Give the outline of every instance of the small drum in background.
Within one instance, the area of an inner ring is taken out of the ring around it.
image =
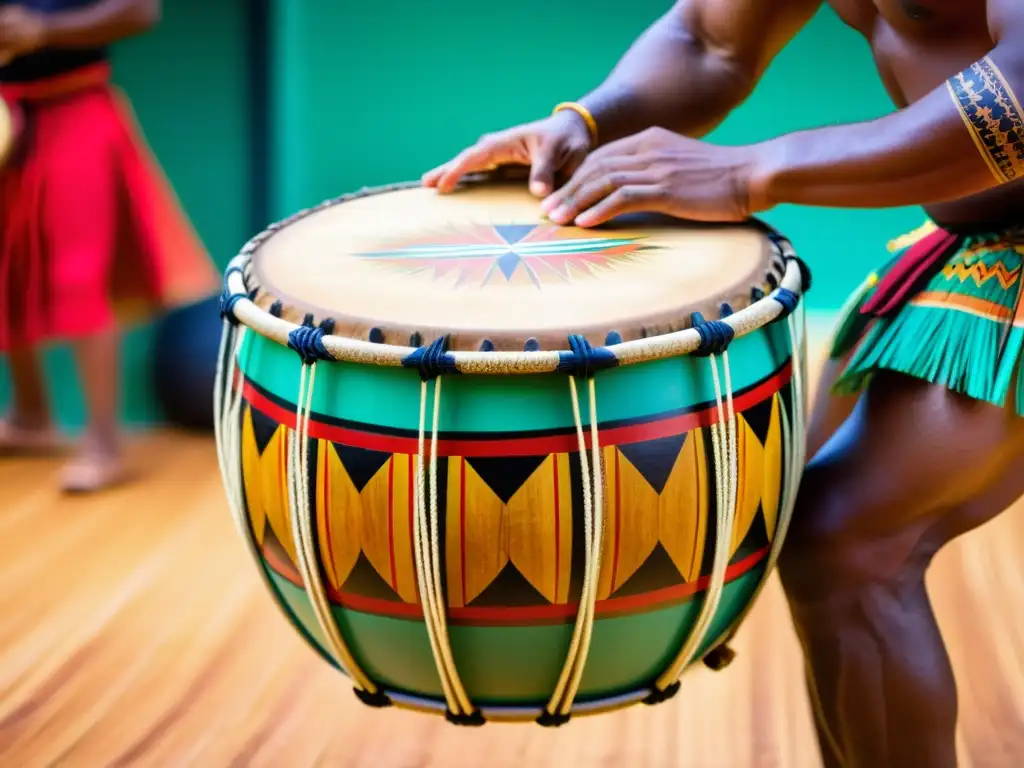
[[[670,698],[687,668],[722,650],[772,571],[783,543],[805,457],[805,377],[801,296],[810,278],[785,239],[760,224],[706,226],[650,217],[623,218],[594,231],[553,226],[541,217],[536,200],[521,186],[478,181],[449,196],[413,185],[359,193],[303,212],[257,236],[228,267],[222,305],[226,325],[215,401],[219,454],[232,511],[268,589],[305,641],[350,677],[362,701],[443,713],[456,724],[525,719],[556,726],[570,717]]]

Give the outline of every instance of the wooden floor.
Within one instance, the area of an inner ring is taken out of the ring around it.
[[[55,463],[17,460],[0,465],[0,765],[21,768],[40,766],[366,766],[370,767],[545,766],[691,766],[695,768],[804,768],[818,765],[802,683],[801,662],[777,582],[772,582],[735,644],[740,656],[726,672],[693,671],[681,695],[669,704],[576,721],[559,730],[509,725],[460,730],[432,717],[403,712],[370,710],[355,701],[349,685],[311,652],[271,605],[229,519],[210,441],[164,433],[139,438],[134,458],[151,469],[143,481],[95,499],[66,500],[54,491]],[[1001,768],[1024,763],[1024,508],[1018,508],[944,551],[930,576],[930,586],[960,683],[962,766]]]

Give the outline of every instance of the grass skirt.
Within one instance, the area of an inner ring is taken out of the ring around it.
[[[1024,336],[1024,304],[1021,300],[1022,268],[1024,264],[1024,237],[1017,231],[965,235],[945,257],[942,266],[894,312],[879,318],[863,311],[877,287],[914,244],[936,230],[931,224],[890,245],[897,254],[884,268],[872,274],[850,298],[842,312],[831,350],[832,360],[853,353],[832,388],[836,394],[857,394],[865,388],[876,370],[890,370],[918,378],[1002,408],[1013,393],[1018,415],[1024,416],[1024,378],[1020,373]]]

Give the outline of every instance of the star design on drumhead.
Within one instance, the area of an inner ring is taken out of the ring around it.
[[[419,238],[414,242],[381,250],[353,254],[360,258],[370,259],[396,267],[407,273],[429,273],[436,280],[454,275],[456,286],[471,283],[483,286],[496,282],[509,283],[529,282],[538,288],[554,280],[571,281],[575,275],[594,275],[597,270],[614,268],[615,263],[635,257],[637,253],[655,248],[636,236],[595,236],[592,232],[549,225],[508,224],[504,225],[477,225],[455,229],[435,239]]]

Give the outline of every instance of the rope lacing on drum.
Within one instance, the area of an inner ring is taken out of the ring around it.
[[[214,427],[219,467],[227,493],[230,510],[243,538],[255,553],[257,548],[253,539],[246,512],[242,484],[240,455],[241,429],[242,387],[236,381],[238,370],[237,359],[246,331],[245,326],[240,326],[231,311],[230,298],[222,298],[223,328],[215,376],[214,397]]]
[[[692,662],[704,643],[720,604],[726,581],[738,498],[738,441],[732,382],[727,348],[733,337],[732,327],[721,321],[706,321],[700,313],[693,313],[691,320],[701,337],[701,345],[693,354],[699,357],[707,357],[711,370],[718,419],[711,425],[711,433],[715,475],[716,517],[715,549],[709,581],[701,609],[688,636],[670,665],[657,679],[651,693],[643,702],[655,705],[673,696],[679,689],[679,678]],[[723,303],[721,310],[723,318],[732,313],[731,308]],[[721,356],[722,374],[718,371]]]
[[[228,287],[228,280],[232,274],[244,275],[244,271],[241,266],[235,265],[227,269],[224,276],[223,287],[219,300],[221,317],[225,322],[225,330],[221,338],[221,355],[218,359],[218,364],[223,363],[224,343],[228,337],[228,325],[237,327],[239,323],[234,311],[235,307],[240,300],[247,298],[251,300],[255,298],[256,292],[255,288],[247,294],[242,292],[231,293]],[[219,389],[215,389],[215,397],[224,394]]]
[[[236,273],[244,275],[243,267],[231,266],[225,273],[223,290],[220,297],[220,312],[223,325],[215,375],[214,394],[214,428],[218,462],[227,495],[230,511],[238,529],[251,554],[259,560],[261,556],[248,520],[241,469],[241,414],[243,402],[243,389],[238,358],[245,339],[246,327],[240,324],[234,312],[236,304],[244,298],[252,299],[255,293],[230,292],[227,286],[230,276]],[[270,586],[265,570],[261,568],[260,572]]]
[[[562,373],[568,373],[577,378],[590,378],[598,371],[617,366],[618,361],[613,352],[606,348],[594,348],[587,339],[580,335],[570,335],[568,339],[571,351],[560,352],[557,370]]]
[[[335,321],[327,319],[318,327],[312,326],[312,316],[307,316],[303,324],[289,333],[288,347],[297,352],[302,361],[296,405],[296,426],[288,435],[286,470],[290,515],[297,565],[308,597],[328,650],[341,670],[353,681],[357,696],[365,703],[376,706],[386,706],[390,703],[386,696],[361,668],[351,652],[334,616],[320,569],[313,520],[313,507],[310,490],[309,427],[318,361],[332,359],[323,344],[323,336],[333,328]]]
[[[421,379],[416,476],[416,490],[413,501],[413,539],[417,586],[433,657],[447,705],[446,717],[450,722],[461,725],[483,725],[483,715],[472,704],[456,667],[447,626],[446,602],[442,587],[441,568],[442,562],[438,502],[437,465],[437,447],[443,374],[457,373],[453,358],[447,351],[448,337],[440,337],[426,347],[421,347],[403,360],[403,366],[418,369]],[[424,467],[426,456],[426,415],[431,381],[434,389],[429,458],[429,486]]]
[[[788,296],[782,299],[775,295],[776,300],[783,304],[791,341],[792,410],[791,419],[782,418],[783,442],[789,449],[790,459],[787,469],[786,490],[764,577],[759,587],[761,589],[776,564],[790,524],[804,465],[807,459],[806,424],[809,406],[806,385],[808,379],[807,362],[807,332],[806,305],[800,301],[792,311],[788,309]],[[786,260],[795,260],[801,268],[802,289],[804,293],[810,288],[810,273],[806,265],[790,252]],[[788,289],[781,288],[775,293],[780,294]]]
[[[791,342],[792,413],[787,412],[784,401],[780,399],[780,419],[782,434],[782,442],[785,447],[784,488],[774,535],[762,576],[743,613],[713,644],[713,649],[705,658],[705,664],[716,670],[726,667],[735,655],[725,644],[733,637],[753,606],[775,568],[788,532],[806,457],[806,424],[808,404],[805,384],[807,380],[806,357],[806,308],[793,292],[783,288],[777,288],[771,296],[784,308],[781,317],[786,318]],[[810,288],[810,270],[795,255],[785,241],[777,240],[776,244],[787,261],[794,260],[799,264],[804,294]]]
[[[569,337],[571,352],[561,354],[559,370],[570,374],[569,381],[570,395],[579,453],[583,501],[584,563],[583,581],[575,625],[564,665],[552,696],[537,722],[544,726],[558,726],[568,722],[589,654],[594,626],[604,532],[603,495],[603,477],[599,438],[595,380],[594,375],[598,370],[616,365],[617,361],[610,350],[593,348],[585,338],[576,334]],[[588,458],[576,380],[577,376],[587,378],[591,453]]]
[[[214,427],[218,462],[225,488],[230,512],[243,541],[255,562],[262,562],[263,554],[253,531],[249,518],[242,471],[242,423],[244,368],[241,363],[242,348],[251,349],[245,342],[249,331],[245,325],[240,324],[234,314],[234,307],[243,298],[254,299],[256,291],[232,293],[225,289],[221,296],[221,312],[223,325],[214,386]],[[287,621],[315,647],[319,647],[304,627],[281,601],[273,600]],[[257,571],[269,594],[278,594],[265,567],[259,567]],[[233,267],[227,271],[225,279],[235,272],[244,274],[245,269]]]

